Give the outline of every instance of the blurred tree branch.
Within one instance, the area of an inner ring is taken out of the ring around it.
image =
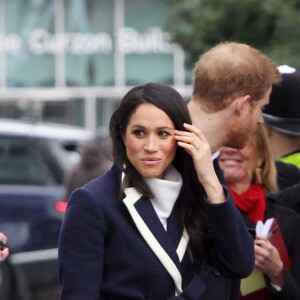
[[[167,29],[171,34],[173,41],[181,45],[187,55],[187,65],[192,66],[197,60],[199,55],[214,45],[223,41],[234,41],[246,43],[259,49],[273,59],[279,64],[287,64],[300,69],[300,1],[296,0],[205,0],[165,0],[169,6],[169,14],[167,18]]]

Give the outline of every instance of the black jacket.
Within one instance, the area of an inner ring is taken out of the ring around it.
[[[296,184],[300,183],[300,169],[296,166],[292,164],[287,163],[280,161],[276,161],[275,164],[276,164],[277,176],[277,181],[278,187],[280,190],[286,187]]]
[[[272,299],[277,300],[300,300],[300,231],[300,219],[299,215],[292,210],[281,206],[276,203],[271,199],[267,197],[267,206],[264,221],[268,219],[273,217],[277,218],[278,224],[284,241],[291,259],[292,265],[290,269],[285,268],[285,283],[283,288],[281,292],[277,292],[270,284],[267,278],[265,277],[267,285],[269,290],[272,294]],[[245,224],[250,230],[256,227],[255,226],[254,223],[244,216]]]

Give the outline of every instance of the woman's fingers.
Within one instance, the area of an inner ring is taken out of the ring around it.
[[[185,123],[183,124],[185,128],[191,132],[192,132],[197,135],[197,136],[201,141],[206,142],[207,142],[205,136],[201,130],[193,125]]]
[[[186,149],[190,151],[195,151],[195,150],[199,152],[201,148],[207,149],[206,148],[208,144],[201,130],[192,125],[184,123],[184,127],[189,131],[181,131],[175,130],[175,139],[179,142],[178,144]]]

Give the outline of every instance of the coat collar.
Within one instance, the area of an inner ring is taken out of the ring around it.
[[[176,216],[172,213],[170,217],[170,235],[166,232],[157,215],[150,201],[141,194],[134,188],[126,188],[125,191],[126,196],[123,200],[137,228],[149,246],[165,268],[173,279],[176,287],[176,294],[180,294],[182,291],[182,284],[181,267],[180,263],[186,251],[188,242],[188,237],[185,230],[181,236],[182,230],[180,232],[181,238],[177,238],[176,231],[178,232],[178,227],[174,226],[175,222]],[[176,213],[177,209],[173,211]]]

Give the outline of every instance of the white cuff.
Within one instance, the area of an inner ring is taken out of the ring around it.
[[[271,281],[270,283],[274,289],[278,292],[282,291],[282,288],[281,287],[277,285],[272,283]]]

